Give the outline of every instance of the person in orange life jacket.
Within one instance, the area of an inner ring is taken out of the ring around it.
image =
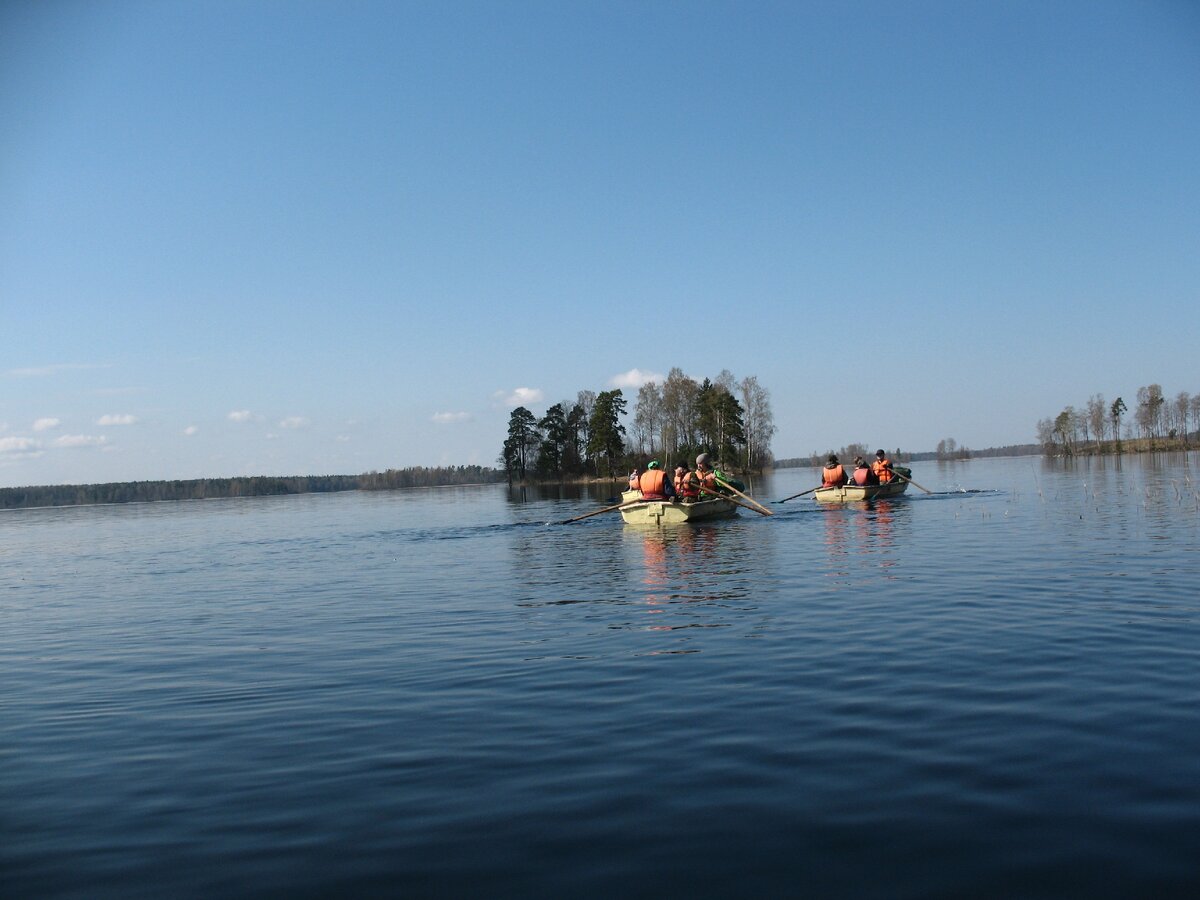
[[[631,473],[628,480],[629,490],[639,490],[640,480],[640,474],[636,467]]]
[[[683,472],[677,483],[677,497],[685,502],[693,502],[700,497],[700,479],[697,472],[689,470],[686,465],[682,464],[676,469]]]
[[[845,485],[848,479],[845,470],[839,462],[836,455],[832,454],[828,456],[828,461],[822,471],[823,482],[821,486],[826,488]]]
[[[716,473],[711,465],[709,453],[700,453],[696,459],[696,469],[695,476],[698,482],[699,494],[701,498],[718,495]]]
[[[895,477],[890,460],[886,458],[885,450],[879,449],[876,453],[876,459],[872,464],[872,470],[881,484],[887,484]]]
[[[647,465],[646,471],[640,476],[639,487],[644,499],[657,500],[667,500],[673,498],[675,494],[674,488],[671,481],[662,470],[658,460],[651,460]]]
[[[879,484],[879,480],[863,458],[860,456],[855,458],[855,469],[850,477],[850,481],[855,484],[862,486]]]

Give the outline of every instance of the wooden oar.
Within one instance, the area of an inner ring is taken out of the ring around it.
[[[575,522],[605,513],[617,510],[643,502],[641,498],[637,500],[625,502],[590,512],[586,514],[562,521],[558,523],[563,525]]]
[[[773,512],[766,508],[738,489],[720,477],[714,476],[716,483],[726,488],[749,502],[755,510],[761,514],[768,516],[773,515]]]
[[[814,492],[825,485],[819,485],[819,486],[806,490],[775,502],[780,504],[788,502],[788,501]]]
[[[721,499],[738,506],[760,514],[764,514],[762,510],[741,501],[732,496],[721,494],[715,494],[708,492],[708,499]],[[773,515],[767,511],[766,515]],[[699,502],[705,502],[703,499]]]
[[[909,482],[923,491],[928,494],[932,494],[932,492],[906,476],[893,469],[892,471],[894,476]]]

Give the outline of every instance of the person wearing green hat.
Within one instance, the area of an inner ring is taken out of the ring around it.
[[[639,487],[644,499],[653,500],[671,500],[674,496],[675,492],[671,481],[662,470],[660,462],[655,459],[647,463],[646,471],[642,473],[639,482]]]

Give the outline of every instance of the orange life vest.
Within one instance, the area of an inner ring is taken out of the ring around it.
[[[872,470],[879,479],[881,484],[885,484],[893,480],[894,474],[891,467],[891,460],[885,459],[877,459],[872,464]]]
[[[823,470],[823,486],[839,486],[845,484],[847,480],[843,466],[840,464],[833,466],[826,466]]]
[[[695,475],[699,482],[699,487],[700,491],[716,494],[716,482],[715,473],[711,470],[704,472],[696,469]]]
[[[686,472],[680,479],[679,491],[682,496],[686,498],[698,498],[700,491],[700,484],[697,472]]]
[[[871,469],[865,468],[856,468],[851,476],[851,480],[857,485],[863,486],[870,483],[870,479]]]
[[[648,499],[665,499],[663,488],[666,480],[665,473],[658,468],[646,470],[640,477],[639,488],[643,496]]]

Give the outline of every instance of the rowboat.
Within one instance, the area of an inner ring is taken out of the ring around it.
[[[626,524],[653,525],[672,525],[737,515],[737,506],[728,500],[720,498],[712,498],[689,503],[673,501],[645,500],[637,502],[641,496],[640,491],[625,491],[622,495],[622,502],[633,504],[619,509]]]
[[[819,488],[813,494],[818,502],[835,503],[865,501],[898,496],[904,493],[908,486],[911,469],[895,465],[892,470],[905,477],[894,479],[886,484],[864,485],[847,484],[839,487]]]

